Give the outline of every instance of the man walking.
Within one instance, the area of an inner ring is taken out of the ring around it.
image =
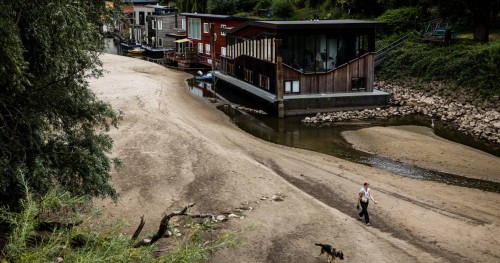
[[[359,210],[359,206],[360,204],[362,209],[358,216],[361,218],[365,217],[364,218],[365,222],[367,226],[371,226],[369,218],[368,209],[369,199],[373,200],[376,205],[378,203],[374,198],[370,191],[369,185],[366,181],[363,186],[361,188],[359,192],[358,199],[358,204],[357,206]]]

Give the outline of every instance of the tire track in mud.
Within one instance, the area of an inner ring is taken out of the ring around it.
[[[352,200],[342,198],[342,195],[335,193],[335,189],[330,188],[306,176],[302,176],[301,178],[297,178],[288,174],[281,169],[277,163],[270,159],[266,161],[259,160],[256,156],[254,159],[263,165],[267,166],[286,181],[325,204],[357,220],[357,213],[354,209]],[[436,245],[436,242],[428,242],[412,234],[409,230],[393,226],[388,221],[376,214],[370,216],[377,224],[373,227],[383,232],[389,233],[394,237],[405,241],[419,248],[428,253],[447,260],[451,262],[472,262],[461,255],[443,248]],[[425,207],[423,203],[408,199],[406,201]],[[385,193],[399,198],[396,194],[387,192]],[[448,217],[450,213],[442,213]],[[312,165],[314,167],[324,170],[319,167]],[[437,206],[436,209],[441,210]]]

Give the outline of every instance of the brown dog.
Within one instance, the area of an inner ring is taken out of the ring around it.
[[[327,254],[327,262],[331,262],[330,263],[333,261],[336,262],[336,258],[338,258],[341,260],[345,259],[344,258],[343,252],[334,248],[330,245],[326,244],[321,244],[317,243],[314,245],[320,246],[321,248],[320,256],[325,253]]]

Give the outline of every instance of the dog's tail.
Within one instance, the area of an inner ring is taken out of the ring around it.
[[[332,246],[327,244],[315,243],[316,246],[320,246],[323,249],[329,252],[330,253],[331,253],[333,248],[332,247]]]

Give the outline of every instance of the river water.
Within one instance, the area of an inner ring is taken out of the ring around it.
[[[274,143],[287,146],[310,150],[330,155],[354,162],[363,164],[387,170],[395,174],[419,179],[436,181],[448,184],[480,189],[487,191],[500,193],[500,183],[493,182],[434,171],[373,154],[368,153],[354,149],[341,135],[342,131],[347,131],[376,126],[389,126],[414,125],[430,127],[431,121],[427,116],[418,115],[361,121],[353,121],[331,124],[311,125],[300,123],[303,117],[294,117],[278,118],[272,115],[252,114],[227,106],[222,106],[218,108],[225,113],[236,126],[258,138]],[[448,140],[463,144],[489,153],[500,157],[500,146],[483,142],[472,137],[466,136],[446,125],[446,123],[436,122],[434,130],[435,134]],[[241,105],[249,108],[260,109],[262,105],[249,103],[248,100],[242,100],[237,91],[224,89],[218,85],[216,91],[218,97],[228,101],[228,103]],[[215,97],[213,86],[207,83],[190,80],[189,85],[189,90],[193,95],[203,97]]]
[[[407,164],[374,154],[368,153],[354,149],[341,135],[342,131],[347,131],[376,126],[389,126],[414,125],[430,127],[431,120],[427,117],[418,115],[391,118],[382,120],[378,119],[366,121],[355,121],[331,124],[312,125],[300,123],[303,117],[294,117],[278,118],[271,115],[251,114],[229,107],[222,106],[218,108],[229,117],[231,122],[246,132],[261,139],[274,143],[287,146],[310,150],[330,155],[347,160],[387,170],[392,173],[417,179],[437,181],[448,184],[480,189],[487,191],[500,193],[500,183],[493,182],[434,171]],[[266,109],[266,105],[252,103],[247,100],[241,99],[241,94],[237,91],[225,88],[221,85],[217,85],[216,91],[210,83],[200,82],[191,79],[188,84],[188,91],[197,97],[212,97],[216,96],[225,100],[230,104],[236,104],[255,109]],[[500,146],[483,142],[472,137],[466,136],[451,128],[446,123],[436,122],[434,133],[440,137],[484,151],[500,158]],[[113,39],[106,39],[105,53],[127,55],[120,45],[113,42]]]

